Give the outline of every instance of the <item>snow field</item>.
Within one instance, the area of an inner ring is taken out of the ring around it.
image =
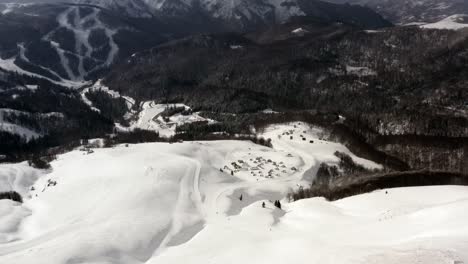
[[[152,143],[97,149],[86,155],[78,150],[61,155],[52,164],[52,172],[32,170],[25,164],[0,164],[0,178],[23,193],[24,203],[20,204],[7,200],[0,200],[0,263],[45,263],[49,264],[76,263],[122,264],[179,263],[184,260],[193,263],[360,263],[445,263],[468,262],[468,227],[465,220],[468,207],[468,187],[450,186],[403,188],[383,190],[331,202],[316,198],[290,203],[284,198],[289,191],[307,183],[315,176],[313,172],[321,162],[336,163],[335,151],[347,152],[355,162],[371,168],[380,168],[378,164],[357,157],[340,144],[324,141],[324,132],[319,129],[298,122],[269,126],[260,135],[272,139],[273,149],[257,145],[247,141],[186,142],[181,144]],[[242,159],[249,163],[259,157],[264,164],[270,159],[278,164],[297,166],[296,170],[272,178],[251,176],[250,171],[239,171],[232,175],[229,170],[219,171],[222,167]],[[283,210],[275,209],[273,200],[282,200]]]

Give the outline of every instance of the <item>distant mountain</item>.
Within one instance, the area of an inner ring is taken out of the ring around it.
[[[155,17],[169,19],[174,18],[190,17],[196,15],[214,19],[219,23],[231,26],[233,30],[246,29],[255,29],[260,25],[269,25],[288,21],[290,18],[300,16],[310,16],[340,20],[346,18],[340,17],[343,15],[349,17],[353,16],[353,21],[350,20],[346,22],[353,22],[367,26],[375,27],[388,26],[388,22],[384,20],[367,8],[345,5],[335,5],[316,0],[204,0],[41,0],[33,3],[56,3],[85,4],[100,7],[117,12],[119,14],[131,17],[146,18],[153,18]],[[11,0],[0,0],[0,3],[7,3],[7,9],[11,10],[18,6],[29,3],[26,1],[16,1],[13,5]],[[367,24],[362,22],[367,20]]]
[[[457,14],[468,14],[468,1],[464,0],[387,0],[327,0],[325,1],[336,3],[345,3],[358,4],[372,8],[385,17],[395,23],[404,24],[415,22],[437,22],[449,16]]]
[[[124,101],[113,98],[104,98],[101,93],[94,96],[97,105],[109,106],[106,111],[96,111],[85,98],[83,89],[95,80],[103,77],[116,64],[125,63],[142,51],[167,42],[197,34],[229,32],[255,32],[259,29],[281,27],[292,21],[301,20],[314,21],[319,28],[331,26],[371,29],[392,25],[371,9],[358,6],[340,5],[317,1],[305,1],[299,0],[286,4],[281,1],[268,2],[262,1],[206,1],[202,2],[169,0],[165,1],[114,0],[98,1],[37,1],[33,2],[0,0],[0,143],[0,150],[20,148],[29,139],[40,137],[46,141],[39,145],[55,145],[79,138],[95,136],[110,132],[114,122],[120,122]],[[276,39],[275,36],[258,36],[268,41]]]
[[[299,17],[325,22],[340,22],[358,27],[371,29],[390,26],[389,22],[370,9],[358,6],[339,5],[318,1],[297,0],[286,2],[279,0],[248,1],[244,0],[229,1],[213,0],[208,1],[170,0],[149,1],[135,0],[71,0],[66,3],[51,0],[47,1],[30,3],[26,1],[11,3],[0,3],[0,68],[34,76],[41,76],[59,84],[70,86],[80,86],[82,81],[97,78],[114,63],[130,56],[135,52],[170,40],[194,34],[233,31],[239,32],[269,27]]]

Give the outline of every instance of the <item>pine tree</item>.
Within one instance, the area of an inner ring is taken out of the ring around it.
[[[243,195],[241,194],[239,198],[240,201],[244,200],[243,199]]]
[[[275,200],[274,204],[275,206],[276,207],[280,209],[281,209],[281,204],[279,200]]]

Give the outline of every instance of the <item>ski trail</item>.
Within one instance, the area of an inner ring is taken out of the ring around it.
[[[24,43],[20,43],[17,45],[20,51],[19,56],[21,59],[30,64],[45,70],[56,77],[60,80],[64,80],[63,79],[59,74],[52,70],[43,66],[32,63],[26,56],[26,48],[24,47]]]
[[[199,187],[201,164],[198,160],[179,155],[164,154],[167,157],[173,159],[177,159],[182,161],[186,167],[185,171],[179,182],[179,190],[177,199],[173,210],[170,224],[168,226],[168,231],[152,255],[155,256],[159,254],[172,243],[176,236],[184,232],[185,229],[188,229],[198,223],[204,222],[204,217],[205,215]],[[195,212],[198,216],[198,219],[190,216]]]
[[[98,18],[100,11],[98,8],[92,8],[92,12],[83,17],[80,17],[80,7],[74,7],[69,8],[57,16],[58,27],[43,37],[43,40],[49,42],[59,56],[62,65],[69,79],[74,80],[84,80],[88,74],[111,65],[114,61],[118,53],[119,49],[114,39],[114,35],[118,32],[118,29],[110,29]],[[90,42],[91,33],[97,30],[102,30],[107,39],[110,49],[103,60],[99,60],[92,58],[93,52],[99,52],[105,45],[99,47],[93,48]],[[63,28],[73,33],[75,41],[74,50],[72,51],[64,49],[61,44],[53,40],[54,33]],[[86,60],[93,60],[96,64],[92,69],[86,69],[85,64]],[[66,55],[73,55],[77,60],[77,65],[75,70],[72,63]],[[73,19],[69,19],[71,15]]]

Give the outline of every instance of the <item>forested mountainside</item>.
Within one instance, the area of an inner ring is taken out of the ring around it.
[[[1,154],[39,152],[48,147],[66,144],[73,140],[82,138],[97,137],[112,132],[113,124],[112,120],[105,117],[93,110],[84,102],[79,91],[55,84],[43,79],[30,77],[22,75],[4,72],[0,70],[0,148]]]
[[[122,117],[127,111],[125,100],[108,98],[107,93],[91,92],[82,92],[94,82],[105,75],[114,64],[124,62],[138,51],[146,50],[159,44],[195,34],[230,31],[245,32],[248,28],[257,30],[273,27],[277,23],[295,18],[294,6],[282,7],[278,15],[284,11],[287,15],[278,20],[273,16],[266,14],[261,18],[245,15],[242,23],[232,24],[229,16],[218,17],[208,9],[201,10],[196,4],[190,5],[190,10],[179,6],[185,12],[173,12],[166,8],[171,1],[166,1],[158,10],[154,9],[150,16],[133,13],[132,8],[145,5],[131,1],[56,1],[20,2],[0,1],[0,92],[3,124],[1,128],[4,144],[9,145],[2,151],[19,148],[32,140],[49,136],[56,143],[107,133],[111,131],[113,121],[125,122]],[[340,5],[317,1],[300,4],[309,11],[296,15],[322,23],[342,23],[361,28],[378,28],[392,25],[371,9],[358,6]],[[237,10],[247,3],[241,1],[234,6],[228,5],[224,7],[217,5],[216,9],[222,8],[228,14],[237,14]],[[87,97],[101,109],[93,108]],[[259,2],[254,5],[266,6]],[[40,142],[40,146],[49,146]],[[229,13],[228,7],[233,8]],[[113,106],[109,108],[109,101]]]
[[[281,20],[275,18],[274,8],[268,14],[245,15],[240,19],[215,15],[194,5],[184,12],[172,12],[162,9],[149,17],[128,14],[120,5],[126,1],[113,1],[75,4],[76,0],[63,3],[56,3],[0,4],[0,67],[6,70],[20,72],[31,75],[38,75],[44,78],[70,86],[79,86],[81,81],[98,79],[116,62],[126,58],[134,53],[165,42],[194,34],[235,31],[242,32],[266,28],[293,18],[297,15],[289,12]],[[359,6],[341,5],[318,1],[306,1],[302,5],[307,12],[300,12],[297,16],[312,18],[321,21],[337,21],[371,29],[390,26],[389,22],[370,9]]]
[[[280,111],[306,109],[327,113],[338,113],[351,120],[349,126],[379,149],[406,160],[412,167],[432,167],[436,169],[466,170],[466,148],[468,132],[467,107],[467,57],[468,44],[466,31],[436,30],[422,30],[417,27],[398,27],[375,31],[358,30],[339,24],[329,24],[324,27],[312,23],[300,26],[305,35],[298,36],[294,31],[298,24],[285,25],[265,33],[242,35],[201,35],[165,44],[138,54],[116,68],[106,77],[105,82],[110,88],[140,100],[159,100],[183,102],[205,111],[244,113],[270,108]],[[275,38],[282,34],[281,40],[272,39],[269,34],[274,31]],[[413,136],[419,139],[410,140]]]

